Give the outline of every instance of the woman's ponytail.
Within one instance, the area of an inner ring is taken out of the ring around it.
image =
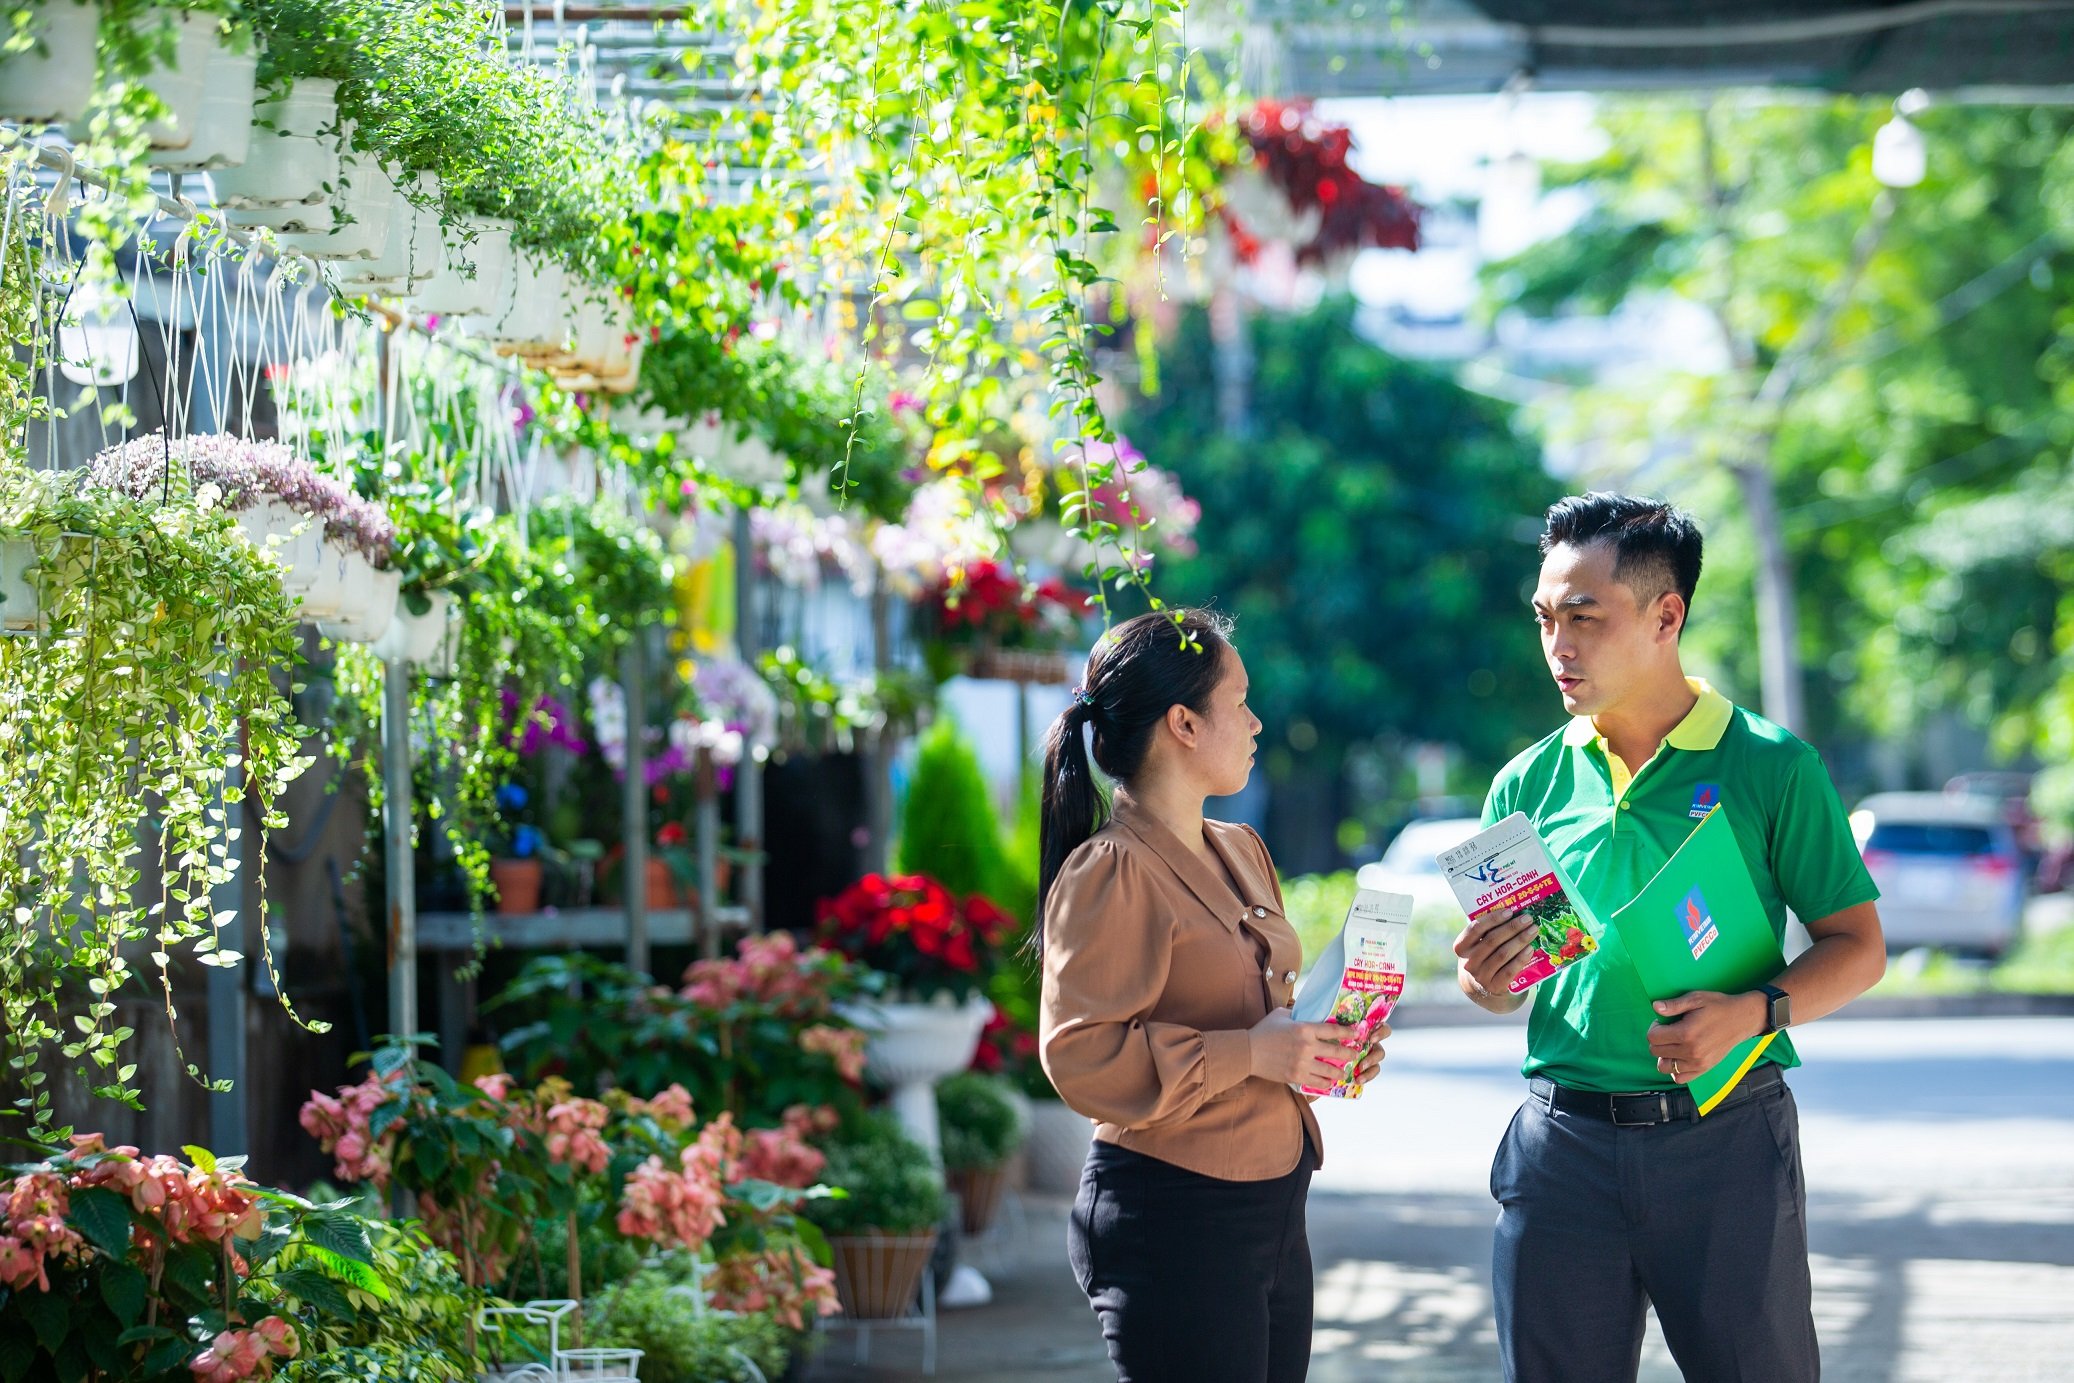
[[[1157,727],[1176,703],[1207,714],[1233,626],[1225,616],[1193,609],[1142,614],[1111,629],[1091,654],[1083,684],[1073,689],[1073,701],[1051,724],[1045,744],[1036,925],[1031,928],[1031,949],[1041,957],[1049,897],[1066,859],[1106,823],[1109,807],[1093,776],[1096,765],[1113,780],[1128,783],[1143,763]],[[1092,761],[1083,728],[1092,726]]]

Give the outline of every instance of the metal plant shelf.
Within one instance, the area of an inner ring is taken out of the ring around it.
[[[602,907],[515,914],[488,913],[484,918],[484,934],[487,941],[515,949],[599,948],[625,946],[627,938],[627,915],[622,908]],[[470,914],[463,912],[431,912],[418,916],[418,945],[425,950],[460,951],[474,948],[475,933]],[[654,909],[647,912],[648,936],[653,945],[690,945],[697,940],[695,911],[689,908]],[[730,905],[713,909],[713,924],[722,929],[746,929],[751,918],[747,908]]]

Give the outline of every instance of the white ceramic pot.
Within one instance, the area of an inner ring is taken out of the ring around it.
[[[58,124],[84,117],[94,88],[100,5],[61,0],[32,0],[36,16],[32,23],[37,47],[0,61],[0,118],[23,123]]]
[[[376,644],[392,626],[398,608],[401,576],[398,571],[376,568],[358,557],[349,583],[345,608],[337,616],[319,622],[320,632],[331,639],[366,644]]]
[[[389,171],[372,155],[350,149],[341,159],[341,199],[335,202],[332,223],[321,231],[278,231],[281,244],[317,259],[355,262],[353,267],[380,259],[387,248],[392,227],[406,204]]]
[[[1030,1190],[1043,1193],[1070,1194],[1077,1189],[1086,1158],[1093,1140],[1093,1121],[1056,1100],[1032,1101],[1029,1139],[1026,1147]]]
[[[342,137],[337,110],[335,81],[313,79],[295,82],[283,96],[255,106],[245,160],[237,166],[217,169],[210,175],[216,199],[239,225],[267,224],[285,230],[292,219],[307,229],[312,209],[328,205],[329,189],[338,182]],[[304,209],[298,212],[283,212],[281,221],[241,219],[241,213],[291,207]]]
[[[357,553],[327,539],[322,542],[310,586],[301,594],[301,613],[304,619],[321,620],[338,617],[347,610],[351,589],[360,569],[368,567],[366,560]]]
[[[1321,218],[1317,210],[1294,211],[1281,189],[1255,167],[1243,167],[1228,172],[1220,183],[1225,205],[1248,233],[1258,238],[1296,245],[1305,244],[1316,234]]]
[[[968,1068],[993,1005],[981,994],[960,1005],[901,1003],[871,1003],[844,1007],[842,1015],[867,1033],[866,1072],[892,1087],[893,1108],[906,1128],[940,1163],[940,1147],[934,1089],[936,1080]]]
[[[413,295],[413,309],[420,314],[446,316],[482,315],[498,307],[511,263],[511,223],[471,217],[463,222],[467,235],[449,235],[443,243],[438,272]]]
[[[37,562],[35,544],[25,539],[0,539],[0,631],[9,634],[26,634],[38,632],[43,626],[42,604],[37,582],[30,574]]]
[[[499,305],[478,319],[476,332],[499,348],[516,353],[533,353],[558,348],[562,321],[559,309],[568,278],[564,268],[528,249],[514,252],[511,273],[507,273]]]
[[[182,148],[150,151],[147,162],[174,171],[191,172],[240,165],[247,159],[253,130],[256,54],[235,52],[219,44],[208,56],[202,96],[189,141]]]

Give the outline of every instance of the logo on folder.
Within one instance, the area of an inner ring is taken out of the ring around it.
[[[1720,801],[1721,793],[1719,785],[1708,783],[1701,783],[1696,788],[1689,811],[1689,818],[1695,820],[1703,819]]]
[[[1681,922],[1684,928],[1687,944],[1695,960],[1699,960],[1718,938],[1718,931],[1700,888],[1696,886],[1687,895],[1681,906]]]

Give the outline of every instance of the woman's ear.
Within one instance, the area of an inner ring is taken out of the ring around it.
[[[1198,717],[1185,705],[1177,703],[1168,708],[1165,719],[1166,726],[1175,739],[1186,748],[1193,749],[1198,743],[1200,728]]]

